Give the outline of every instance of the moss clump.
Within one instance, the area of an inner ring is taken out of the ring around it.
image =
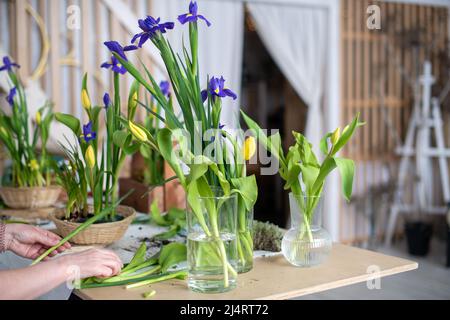
[[[254,250],[261,250],[273,252],[281,252],[281,245],[283,234],[283,230],[277,226],[271,223],[267,222],[254,221],[253,228],[253,232]]]

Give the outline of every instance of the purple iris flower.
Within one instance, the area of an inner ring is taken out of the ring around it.
[[[7,97],[6,98],[7,101],[12,108],[14,105],[14,97],[15,97],[17,92],[17,88],[15,87],[13,87],[10,91]]]
[[[104,42],[104,44],[111,52],[116,53],[123,59],[126,61],[128,61],[127,56],[126,58],[125,52],[130,51],[136,50],[139,48],[133,45],[123,47],[116,41],[106,41],[108,42]]]
[[[233,98],[233,100],[237,100],[237,95],[232,91],[229,89],[225,88],[225,80],[222,76],[219,80],[219,78],[214,77],[210,79],[209,90],[209,92],[213,98],[216,96],[222,98],[227,96]],[[204,89],[201,93],[203,103],[207,99],[208,95],[208,91]]]
[[[80,136],[86,141],[84,142],[88,143],[92,140],[96,139],[97,136],[95,131],[93,131],[93,124],[91,120],[87,125],[83,125],[83,134]]]
[[[111,104],[111,100],[109,94],[107,93],[105,93],[103,97],[103,101],[105,106],[105,109],[109,109],[108,108]]]
[[[159,87],[162,92],[164,96],[169,97],[170,95],[170,90],[169,92],[170,87],[170,83],[167,81],[161,81],[159,85]]]
[[[127,56],[126,58],[125,52],[134,50],[139,49],[135,46],[127,46],[123,47],[116,41],[107,41],[109,42],[104,42],[104,44],[112,53],[116,53],[118,55],[123,59],[128,62]],[[111,68],[114,72],[121,74],[125,74],[126,70],[124,66],[120,64],[119,60],[114,56],[112,56],[110,61],[106,62],[101,65],[101,68],[105,68],[107,69]]]
[[[4,56],[6,57],[3,57],[3,62],[4,64],[1,68],[0,66],[0,71],[8,70],[7,71],[9,72],[10,70],[11,72],[13,67],[20,68],[20,66],[18,64],[11,61],[8,56]]]
[[[211,24],[203,15],[199,15],[198,12],[198,7],[196,2],[195,1],[191,1],[189,7],[189,13],[183,14],[178,16],[178,19],[181,24],[184,24],[188,22],[195,22],[199,20],[197,19],[201,19],[205,21],[208,27],[212,25]]]
[[[103,63],[101,66],[101,68],[110,69],[110,67],[112,71],[116,73],[122,74],[122,75],[126,73],[127,71],[125,67],[121,64],[120,63],[118,59],[114,56],[112,56],[111,59],[111,61]]]
[[[131,43],[135,43],[140,38],[138,46],[140,49],[145,42],[152,38],[152,37],[156,35],[157,31],[162,33],[166,33],[167,29],[174,29],[174,23],[170,22],[160,23],[160,18],[155,19],[151,16],[147,16],[147,18],[143,19],[139,19],[138,23],[140,28],[143,32],[136,34],[132,39]]]

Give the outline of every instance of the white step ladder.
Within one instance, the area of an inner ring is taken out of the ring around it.
[[[450,188],[448,167],[447,160],[450,156],[450,149],[445,147],[443,128],[443,123],[438,98],[431,98],[431,88],[435,81],[431,73],[431,63],[427,60],[424,65],[424,74],[420,77],[418,85],[416,87],[419,91],[422,86],[421,101],[415,98],[415,104],[408,129],[404,147],[397,148],[396,153],[402,156],[399,169],[397,188],[393,204],[390,210],[385,239],[385,245],[390,245],[395,229],[397,220],[399,213],[403,213],[415,211],[425,212],[431,214],[446,214],[448,209],[446,205],[440,206],[434,206],[430,203],[432,190],[425,183],[426,179],[431,179],[432,170],[431,163],[431,158],[438,158],[441,182],[444,200],[445,205],[450,201]],[[405,179],[414,156],[415,165],[411,171],[415,175],[413,203],[405,203],[404,199]],[[435,135],[436,147],[431,146],[431,136],[432,128]]]

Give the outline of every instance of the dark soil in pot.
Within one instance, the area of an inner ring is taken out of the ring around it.
[[[83,223],[94,216],[95,215],[91,213],[86,216],[80,216],[82,215],[79,212],[72,214],[70,218],[68,219],[63,218],[60,220],[76,223]],[[96,224],[109,223],[121,221],[125,218],[122,216],[117,214],[113,217],[115,218],[107,217],[106,217],[95,222],[93,223]]]
[[[408,250],[409,254],[419,256],[424,256],[428,254],[432,232],[432,227],[431,223],[426,222],[422,221],[412,221],[405,223],[405,233],[407,238]]]

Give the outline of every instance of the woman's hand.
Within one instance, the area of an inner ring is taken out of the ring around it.
[[[107,278],[119,274],[123,266],[123,264],[119,257],[112,251],[104,249],[91,249],[78,253],[65,255],[56,259],[55,262],[61,263],[66,270],[73,271],[73,267],[77,267],[79,270],[79,276],[81,279],[93,277]]]
[[[34,226],[23,224],[7,224],[5,232],[6,249],[11,251],[20,256],[30,259],[36,259],[47,250],[58,243],[61,239],[59,236],[51,232]],[[68,242],[50,254],[51,257],[71,247]]]

